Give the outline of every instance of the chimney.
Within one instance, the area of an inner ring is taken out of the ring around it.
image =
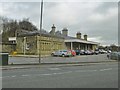
[[[50,31],[51,35],[55,35],[55,31],[56,27],[55,28],[54,23],[52,27],[51,26],[52,30]]]
[[[87,40],[87,35],[85,33],[84,38],[84,40],[88,41]]]
[[[68,36],[68,29],[67,28],[63,28],[62,33],[63,36]]]
[[[78,32],[76,34],[77,39],[81,39],[81,34],[82,33]]]

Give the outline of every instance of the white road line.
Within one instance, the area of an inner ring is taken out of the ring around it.
[[[11,77],[9,76],[3,76],[5,77],[1,77],[4,78]]]
[[[16,75],[12,76],[10,77],[16,77]]]
[[[74,72],[94,72],[99,70],[74,70],[76,71],[71,71],[63,72],[53,73],[39,74],[35,74],[31,75],[33,74],[29,75],[25,74],[26,75],[20,75],[24,77],[32,76],[36,75],[34,76],[46,76],[55,75],[66,74]],[[13,78],[18,76],[14,75],[12,76],[8,76],[0,77],[0,79],[5,78],[9,78],[9,77]],[[104,69],[100,69],[99,71],[101,71],[112,70],[114,68],[108,68]],[[50,68],[48,69],[55,70],[60,70],[60,68]]]
[[[74,72],[94,72],[98,70],[96,70],[77,70]]]
[[[58,66],[64,66],[62,65],[55,65]]]
[[[56,75],[57,74],[59,73],[52,73]]]
[[[47,68],[50,70],[62,70],[59,68]]]
[[[39,74],[42,75],[53,75],[51,74]]]
[[[112,68],[108,68],[106,69],[100,69],[100,71],[112,70]]]
[[[61,73],[52,73],[55,74],[64,74],[60,72]]]
[[[20,75],[23,76],[31,76],[29,75]]]

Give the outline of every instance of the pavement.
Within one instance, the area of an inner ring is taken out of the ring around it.
[[[116,62],[116,60],[111,60],[107,59],[106,54],[104,55],[95,55],[85,56],[87,55],[72,57],[52,57],[48,56],[44,57],[41,58],[41,62],[39,65],[39,61],[38,56],[33,56],[35,55],[29,56],[30,55],[21,56],[23,55],[14,56],[10,56],[9,59],[9,65],[5,66],[0,66],[0,70],[5,70],[20,69],[25,69],[32,68],[47,67],[47,66],[51,67],[58,66],[56,67],[65,66],[77,66],[90,65],[102,63],[112,62]]]

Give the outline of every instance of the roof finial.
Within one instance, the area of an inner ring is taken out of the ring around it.
[[[56,28],[54,24],[53,24],[52,28]]]

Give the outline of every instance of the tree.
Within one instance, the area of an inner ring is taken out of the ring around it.
[[[35,25],[32,24],[29,20],[29,18],[24,18],[23,20],[19,22],[19,28],[22,29],[29,31],[34,31],[38,30]]]
[[[0,26],[4,27],[1,29],[3,29],[2,32],[3,30],[2,35],[2,42],[7,42],[9,37],[15,37],[16,36],[16,32],[22,29],[23,30],[31,31],[35,31],[38,30],[36,26],[31,23],[33,22],[30,22],[28,18],[24,19],[21,21],[19,21],[11,19],[4,17],[0,17],[1,22]]]
[[[2,42],[7,42],[9,37],[14,37],[15,35],[15,33],[18,28],[18,24],[17,20],[10,19],[3,17],[2,18],[2,24],[1,24],[3,28],[1,29],[3,29],[2,36]]]

